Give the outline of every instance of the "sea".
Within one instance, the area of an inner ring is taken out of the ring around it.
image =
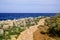
[[[44,16],[53,16],[57,14],[55,13],[0,13],[0,20],[6,20],[10,19],[10,20],[22,18],[33,17]]]

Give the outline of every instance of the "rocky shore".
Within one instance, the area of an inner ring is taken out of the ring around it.
[[[40,16],[38,17],[34,17],[36,18],[31,17],[27,18],[16,19],[12,20],[6,20],[0,21],[0,40],[10,40],[14,37],[17,38],[20,33],[26,29],[27,29],[31,26],[36,25],[42,17]]]

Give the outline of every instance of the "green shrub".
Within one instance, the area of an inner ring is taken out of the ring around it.
[[[60,14],[58,14],[55,16],[50,17],[50,19],[46,19],[46,25],[49,27],[49,31],[48,29],[50,35],[51,34],[52,34],[56,36],[60,36]]]
[[[41,30],[42,35],[43,34],[47,34],[47,31],[45,30]]]

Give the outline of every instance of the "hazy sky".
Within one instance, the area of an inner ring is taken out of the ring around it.
[[[55,13],[60,12],[60,2],[59,4],[60,0],[0,0],[0,13]]]

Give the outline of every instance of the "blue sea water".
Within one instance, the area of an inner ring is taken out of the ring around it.
[[[0,13],[0,20],[5,20],[9,19],[13,20],[15,17],[15,19],[28,17],[33,17],[44,16],[53,16],[57,14],[55,13]]]

